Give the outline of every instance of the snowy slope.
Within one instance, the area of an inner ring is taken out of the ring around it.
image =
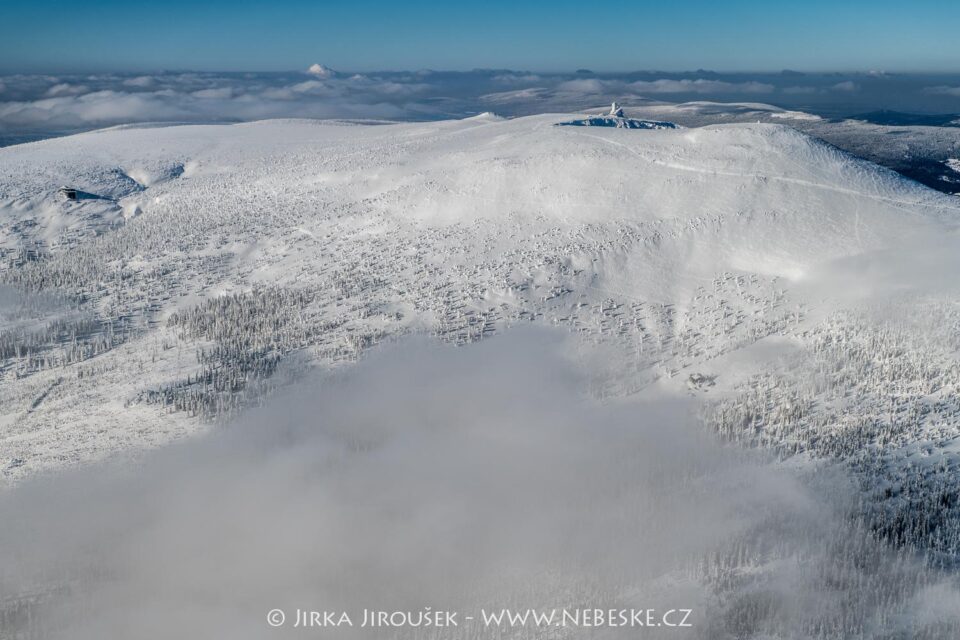
[[[837,461],[861,491],[837,522],[816,510],[795,521],[766,506],[756,541],[749,530],[703,566],[702,579],[734,622],[717,618],[716,629],[739,629],[741,606],[794,572],[794,551],[816,559],[800,592],[815,597],[801,606],[808,634],[788,615],[748,614],[802,637],[846,637],[865,623],[879,629],[910,628],[916,606],[960,552],[960,296],[956,286],[960,202],[779,124],[741,124],[682,129],[557,126],[583,116],[556,114],[506,120],[488,114],[460,121],[388,125],[303,121],[271,121],[227,126],[125,127],[0,149],[0,475],[7,486],[42,472],[147,450],[199,433],[311,373],[351,366],[376,346],[408,334],[425,334],[456,345],[493,340],[521,325],[556,327],[584,347],[578,367],[599,399],[696,397],[704,426],[727,441],[771,450],[784,464],[817,471],[821,461]],[[935,562],[917,570],[910,555],[887,559],[849,533],[929,552]],[[0,612],[41,601],[60,588],[18,582]],[[660,481],[696,493],[682,465]],[[934,612],[932,626],[912,637],[942,638],[947,616]],[[91,195],[73,203],[57,195],[63,185]],[[394,393],[435,395],[415,381]],[[780,552],[764,552],[772,539],[788,542]],[[472,365],[467,385],[488,374]],[[424,466],[403,450],[404,465]],[[184,474],[184,487],[207,469]],[[365,388],[350,402],[366,406]],[[775,490],[762,503],[782,502]]]
[[[629,117],[666,119],[684,126],[699,127],[720,123],[770,123],[783,124],[840,148],[857,156],[879,164],[936,190],[951,194],[956,193],[955,173],[950,169],[949,161],[960,153],[960,129],[950,126],[923,125],[908,117],[901,123],[883,118],[877,123],[859,119],[827,119],[807,112],[786,110],[772,105],[755,103],[723,103],[699,101],[675,104],[650,104],[633,106],[627,110]],[[898,114],[884,113],[880,116],[895,116]]]
[[[562,114],[504,120],[488,114],[460,121],[372,126],[333,122],[273,121],[237,125],[115,129],[0,149],[0,241],[5,309],[0,316],[0,467],[7,482],[41,471],[170,443],[267,395],[303,370],[348,364],[377,342],[420,331],[462,345],[528,322],[559,327],[611,349],[611,360],[595,374],[598,395],[625,395],[656,388],[698,393],[716,401],[713,425],[728,437],[815,455],[853,457],[857,449],[824,448],[824,433],[851,416],[842,403],[852,389],[863,399],[861,421],[847,420],[861,434],[866,420],[885,438],[890,414],[884,395],[900,373],[899,405],[911,411],[960,389],[951,343],[925,344],[898,370],[876,366],[873,378],[851,371],[808,392],[802,368],[790,359],[831,356],[838,344],[845,367],[884,353],[871,335],[894,335],[887,355],[895,361],[910,337],[861,316],[845,316],[841,299],[813,286],[834,261],[950,236],[960,215],[960,203],[783,126],[746,124],[655,130],[554,126],[577,116]],[[901,455],[930,439],[924,418],[891,426]],[[960,411],[947,401],[937,412],[938,437],[954,436]],[[100,197],[68,203],[55,194],[62,185]],[[928,303],[944,318],[955,312],[937,300]],[[934,374],[921,361],[939,363]]]

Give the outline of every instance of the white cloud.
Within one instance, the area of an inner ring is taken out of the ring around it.
[[[188,121],[192,122],[239,121],[277,117],[401,119],[429,109],[407,100],[430,87],[421,83],[406,83],[364,76],[303,79],[303,76],[257,76],[252,78],[187,73],[127,78],[88,78],[85,83],[67,82],[54,78],[46,81],[34,99],[0,101],[0,128],[12,130],[23,129],[80,129],[143,121]]]
[[[627,83],[617,79],[581,78],[563,82],[556,86],[556,91],[589,94],[597,94],[627,91],[642,93],[673,94],[687,93],[698,94],[725,94],[750,93],[757,94],[770,93],[775,90],[775,85],[755,81],[733,82],[700,78],[696,79],[673,79],[665,78],[653,80],[641,80]]]
[[[932,87],[928,87],[924,89],[925,92],[931,94],[946,95],[951,96],[960,97],[960,86],[934,86]]]
[[[192,93],[192,95],[199,98],[212,99],[227,99],[233,97],[235,91],[230,87],[222,87],[220,88],[215,88],[199,90]]]
[[[677,78],[651,76],[589,76],[569,74],[537,74],[510,71],[440,72],[371,72],[360,74],[340,73],[319,64],[301,72],[227,74],[200,72],[140,74],[40,75],[10,75],[0,77],[5,89],[0,88],[0,129],[4,134],[60,132],[147,121],[210,122],[292,117],[317,118],[420,119],[462,117],[490,108],[505,116],[544,112],[570,112],[600,105],[614,99],[629,100],[656,97],[667,100],[692,99],[727,102],[736,96],[776,95],[779,105],[788,109],[807,99],[868,102],[869,95],[857,85],[858,76],[808,76],[800,87],[778,75],[689,77]],[[960,88],[953,82],[919,91],[910,87],[920,103],[934,95],[960,96]],[[892,79],[888,91],[899,90]]]
[[[331,89],[325,84],[317,80],[308,80],[289,87],[292,92],[297,93],[317,94],[326,93],[330,93]]]
[[[520,102],[528,102],[542,99],[549,91],[545,88],[536,88],[530,88],[501,92],[497,92],[480,96],[481,101],[495,104],[500,103],[504,104]]]
[[[848,92],[854,92],[859,91],[860,87],[857,83],[848,80],[833,85],[831,89],[835,91]]]
[[[659,79],[652,81],[635,81],[626,86],[632,90],[648,93],[695,93],[699,94],[716,93],[720,94],[729,93],[770,93],[776,88],[770,84],[753,81],[735,83],[717,80],[699,79]]]
[[[817,93],[817,88],[808,86],[790,86],[782,89],[782,93],[790,95],[807,95]]]
[[[521,74],[507,73],[498,75],[493,78],[495,82],[509,85],[538,83],[542,80],[541,76],[534,74]]]
[[[123,81],[123,86],[131,87],[150,88],[156,84],[156,80],[150,76],[139,76],[134,78],[130,78]]]
[[[590,78],[588,79],[577,79],[564,82],[555,87],[557,91],[561,91],[583,93],[603,93],[611,88],[614,83],[604,81],[597,79]]]
[[[49,97],[54,97],[74,95],[81,95],[89,92],[90,91],[89,87],[82,85],[73,85],[69,83],[59,83],[52,86],[46,91],[45,95]]]

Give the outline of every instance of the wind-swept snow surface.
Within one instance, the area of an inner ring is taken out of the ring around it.
[[[353,359],[367,347],[391,336],[421,330],[463,344],[529,321],[560,326],[616,345],[626,362],[609,384],[613,394],[639,390],[657,380],[687,376],[720,356],[772,335],[801,332],[809,301],[785,295],[812,269],[835,260],[943,233],[959,210],[956,202],[781,126],[753,125],[642,131],[551,126],[570,116],[539,116],[507,121],[488,115],[462,121],[381,126],[291,121],[232,125],[109,130],[0,150],[0,239],[6,265],[2,277],[23,301],[10,317],[31,317],[34,296],[58,295],[83,326],[42,314],[5,332],[3,399],[5,427],[0,451],[7,478],[128,448],[157,445],[197,428],[195,417],[221,416],[270,390],[289,367],[326,366]],[[55,195],[64,184],[100,198],[68,203]]]
[[[376,346],[407,334],[426,334],[457,346],[495,338],[520,325],[554,326],[574,337],[586,391],[598,400],[694,396],[703,428],[725,441],[770,452],[789,466],[837,465],[858,484],[857,498],[845,505],[859,537],[950,565],[960,551],[960,505],[956,475],[960,411],[956,228],[960,202],[778,124],[736,124],[685,129],[554,126],[579,117],[568,113],[506,120],[487,114],[459,121],[375,126],[278,120],[240,125],[122,128],[0,149],[0,301],[0,469],[9,484],[39,472],[164,445],[231,417],[311,373],[333,376]],[[885,618],[865,624],[863,617],[806,628],[813,637],[870,637],[868,629],[902,630]],[[62,185],[97,196],[73,202],[56,195]],[[914,586],[938,581],[928,564]],[[915,637],[938,638],[936,627],[923,626]],[[751,601],[742,605],[755,613],[766,605]],[[916,594],[897,590],[901,605]]]

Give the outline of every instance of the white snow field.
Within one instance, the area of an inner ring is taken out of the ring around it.
[[[729,388],[746,370],[725,364],[733,354],[769,337],[810,347],[815,341],[804,319],[813,301],[787,295],[806,274],[830,261],[908,243],[911,237],[952,232],[960,204],[780,125],[732,125],[679,130],[622,130],[553,126],[572,117],[547,115],[505,120],[487,114],[461,121],[373,126],[305,121],[273,121],[236,125],[112,129],[0,150],[0,227],[8,295],[17,301],[4,312],[0,455],[7,479],[128,449],[159,445],[202,427],[199,418],[221,416],[268,391],[287,369],[347,362],[386,337],[420,330],[463,344],[529,321],[561,327],[616,346],[623,359],[607,382],[608,393],[628,394],[660,381],[712,369]],[[99,197],[70,202],[56,194],[62,185]]]
[[[38,474],[158,447],[222,423],[307,374],[350,366],[376,345],[409,334],[425,334],[459,345],[491,339],[522,325],[558,327],[585,348],[581,368],[593,396],[612,403],[624,398],[696,397],[704,426],[725,440],[772,451],[787,466],[812,467],[835,460],[860,484],[855,516],[875,538],[949,562],[960,553],[960,445],[960,308],[954,285],[960,202],[778,124],[729,124],[687,129],[557,125],[584,117],[573,113],[506,119],[486,114],[458,121],[380,125],[343,122],[275,121],[213,126],[123,127],[0,149],[0,470],[7,486]],[[881,603],[889,593],[858,582],[850,593],[871,589]],[[62,186],[82,192],[75,202],[57,193]],[[913,637],[938,638],[936,628]]]

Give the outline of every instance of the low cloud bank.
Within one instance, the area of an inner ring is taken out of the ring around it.
[[[938,94],[957,97],[960,98],[960,86],[933,86],[935,87],[930,87],[926,90],[933,94]]]
[[[239,73],[169,72],[150,74],[18,75],[0,76],[0,143],[30,134],[40,136],[136,122],[231,122],[283,117],[418,120],[464,117],[492,109],[505,116],[581,110],[618,100],[631,105],[663,100],[764,101],[786,108],[807,110],[822,115],[850,115],[883,108],[923,112],[959,112],[960,100],[955,85],[960,84],[960,77],[882,74],[723,74],[707,71],[673,74],[650,72],[599,74],[584,71],[574,74],[550,74],[497,70],[479,70],[468,72],[413,72],[343,73],[316,63],[301,73]]]
[[[585,396],[586,374],[556,334],[517,332],[458,350],[419,339],[384,349],[348,371],[289,392],[229,428],[154,455],[135,468],[105,467],[26,484],[0,497],[0,618],[9,630],[56,638],[284,637],[309,631],[290,627],[296,608],[349,612],[359,626],[363,607],[390,610],[452,609],[460,612],[461,627],[437,630],[336,628],[324,637],[534,637],[535,629],[486,629],[463,618],[492,608],[692,608],[691,628],[596,630],[615,637],[714,638],[724,637],[849,638],[856,629],[904,633],[956,624],[957,592],[938,577],[878,546],[844,520],[846,485],[825,472],[813,489],[780,467],[711,439],[695,424],[685,401],[599,403]],[[265,616],[271,609],[284,608],[290,624],[271,629]],[[566,629],[567,637],[591,635],[586,629]]]

